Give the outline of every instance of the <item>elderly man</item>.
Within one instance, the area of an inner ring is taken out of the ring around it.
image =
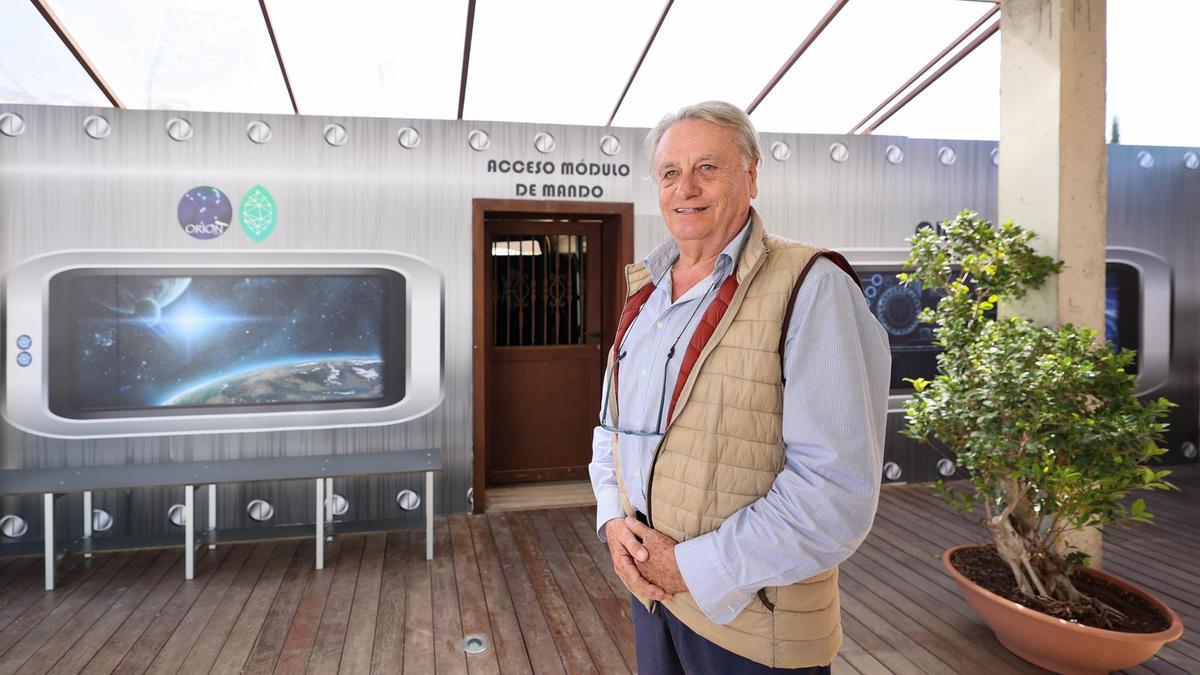
[[[627,270],[627,296],[610,359],[590,471],[598,504],[597,529],[610,548],[614,568],[631,593],[640,673],[826,672],[842,641],[836,567],[864,540],[875,514],[882,463],[890,358],[887,336],[867,307],[852,267],[835,252],[769,235],[751,202],[757,195],[759,142],[747,114],[729,103],[711,102],[686,107],[662,120],[645,142],[670,239]]]

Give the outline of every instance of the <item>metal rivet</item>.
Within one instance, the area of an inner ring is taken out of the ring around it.
[[[0,114],[0,133],[11,137],[15,137],[24,133],[26,126],[22,117],[15,113],[8,112]]]
[[[114,520],[110,513],[103,509],[93,509],[92,514],[92,530],[98,532],[102,532],[110,530],[114,522]]]
[[[1193,151],[1184,152],[1183,161],[1184,166],[1189,170],[1197,170],[1200,166],[1200,155]]]
[[[330,145],[336,147],[344,145],[348,138],[347,130],[340,124],[333,123],[328,125],[324,128],[323,135],[326,142]]]
[[[485,131],[476,129],[471,131],[468,135],[468,144],[471,149],[480,152],[486,150],[490,145],[490,137]]]
[[[957,159],[957,154],[955,150],[948,146],[941,146],[937,152],[938,162],[944,166],[950,166],[956,163]]]
[[[889,144],[885,150],[885,158],[888,163],[894,165],[900,164],[903,160],[905,155],[903,150],[900,146],[893,144]]]
[[[178,142],[185,142],[191,139],[195,133],[192,125],[188,120],[181,118],[171,118],[166,125],[166,130],[170,138]]]
[[[0,519],[0,535],[9,538],[18,538],[24,536],[28,529],[28,524],[26,520],[19,515],[9,514]]]
[[[1152,154],[1147,151],[1143,150],[1138,152],[1137,158],[1138,165],[1143,169],[1149,169],[1153,167],[1155,162]]]
[[[786,142],[780,141],[776,141],[770,147],[770,153],[773,159],[782,162],[790,158],[791,152],[790,147]]]
[[[421,505],[421,497],[411,490],[406,489],[399,492],[396,497],[396,503],[402,510],[409,511],[415,510]]]
[[[98,115],[92,115],[85,118],[83,126],[85,132],[89,137],[99,140],[108,137],[111,132],[111,125],[107,119]]]
[[[474,494],[473,487],[469,487],[466,494],[469,505],[473,508],[474,504]]]
[[[556,146],[556,142],[553,136],[546,132],[540,132],[534,136],[534,146],[537,151],[543,154],[547,154],[553,151]]]
[[[601,152],[607,156],[613,156],[619,153],[621,149],[621,143],[619,139],[612,135],[605,135],[600,140],[600,146]]]
[[[325,499],[326,510],[337,516],[345,515],[348,512],[349,504],[347,499],[342,495],[336,493]]]
[[[884,476],[889,480],[896,481],[902,476],[902,469],[897,463],[889,461],[884,466]]]
[[[272,518],[274,514],[273,506],[267,501],[260,499],[254,499],[248,503],[246,510],[247,515],[253,520],[259,522],[263,522]]]
[[[488,641],[485,635],[479,634],[470,634],[463,639],[461,644],[464,651],[471,654],[476,654],[485,652],[488,648]]]
[[[1181,448],[1182,455],[1188,459],[1195,459],[1198,455],[1197,446],[1193,443],[1189,442],[1185,442]]]
[[[186,525],[187,521],[185,506],[182,504],[173,504],[168,511],[168,518],[172,525],[178,527],[182,527]]]
[[[999,148],[993,148],[990,153],[991,160],[993,165],[998,167],[1000,160],[1000,153]]]
[[[938,461],[936,466],[939,474],[945,477],[951,476],[955,473],[957,468],[954,462],[946,457]]]
[[[421,135],[415,128],[408,126],[402,128],[398,131],[397,138],[397,142],[406,149],[412,149],[418,146],[421,141]]]
[[[849,158],[850,154],[846,144],[839,142],[834,142],[829,149],[829,155],[832,160],[837,163],[845,163]]]
[[[257,144],[264,144],[270,141],[272,137],[272,129],[265,121],[254,121],[249,124],[246,129],[247,137],[253,142]]]

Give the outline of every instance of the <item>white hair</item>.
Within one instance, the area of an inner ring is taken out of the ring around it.
[[[644,144],[644,152],[653,165],[654,155],[662,138],[670,127],[679,122],[688,119],[696,119],[705,121],[733,130],[744,159],[748,166],[756,163],[762,156],[757,133],[748,115],[740,108],[727,102],[713,100],[686,106],[663,117],[659,123],[647,134]]]

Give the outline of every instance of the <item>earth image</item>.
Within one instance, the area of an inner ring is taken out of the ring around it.
[[[360,400],[381,398],[384,394],[382,359],[331,358],[326,360],[309,359],[290,363],[275,363],[217,378],[194,387],[165,401],[164,405],[181,406],[244,405],[342,400]]]

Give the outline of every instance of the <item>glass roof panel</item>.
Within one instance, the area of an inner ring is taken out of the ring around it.
[[[477,3],[464,113],[466,119],[597,125],[605,125],[660,15],[664,3],[647,0],[608,0],[604,2],[564,2],[560,0],[530,0],[520,3],[481,0]]]
[[[873,132],[878,135],[898,135],[919,138],[998,140],[1000,128],[1000,67],[1001,35],[997,32],[988,39]]]
[[[755,124],[761,131],[841,134],[847,132],[973,23],[993,8],[993,4],[958,0],[856,0],[847,4],[822,35],[797,62],[753,114]]]
[[[1122,143],[1143,145],[1200,146],[1200,53],[1196,46],[1196,33],[1200,25],[1200,3],[1196,0],[1109,0],[1107,18],[1107,112],[1106,139],[1110,133],[1112,116],[1118,116]]]
[[[109,102],[31,2],[20,0],[4,0],[0,7],[3,22],[0,26],[0,102],[92,106],[110,106]]]
[[[674,3],[614,122],[616,126],[652,127],[666,114],[684,105],[710,99],[720,99],[744,107],[749,105],[830,8],[831,0],[743,0],[735,4],[724,0],[697,0]]]
[[[129,108],[179,109],[242,112],[288,113],[292,110],[259,5],[242,0],[48,0],[51,7],[122,103]]]
[[[468,0],[419,1],[345,0],[336,4],[270,1],[267,5],[300,114],[373,116],[454,119],[457,113]]]

